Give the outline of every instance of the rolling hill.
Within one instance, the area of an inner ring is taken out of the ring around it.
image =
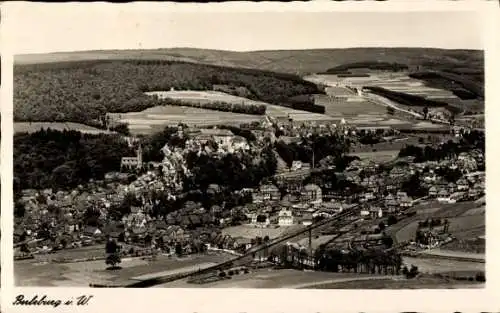
[[[448,67],[481,70],[484,66],[484,52],[479,50],[452,50],[421,48],[359,48],[337,49],[291,50],[260,51],[242,52],[188,48],[171,48],[167,49],[141,50],[117,50],[68,52],[44,54],[18,55],[15,59],[16,64],[24,64],[45,63],[69,61],[123,59],[155,59],[191,62],[233,67],[241,67],[304,75],[303,74],[322,72],[330,68],[345,64],[369,60],[381,62],[399,63],[411,66],[424,66],[444,68]]]

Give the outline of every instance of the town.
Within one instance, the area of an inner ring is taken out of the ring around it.
[[[480,103],[484,100],[465,78],[452,78],[463,85],[473,111],[456,110],[461,98],[443,87],[436,87],[434,78],[422,83],[424,70],[391,63],[371,62],[349,64],[299,79],[262,72],[260,77],[251,71],[158,61],[112,61],[86,64],[86,71],[95,75],[109,70],[183,68],[187,76],[170,78],[172,82],[147,85],[152,79],[138,77],[136,100],[126,100],[134,109],[107,111],[89,106],[88,112],[64,121],[79,106],[43,112],[52,115],[37,121],[37,112],[19,108],[15,126],[14,233],[16,285],[72,286],[194,287],[198,286],[322,288],[399,288],[476,287],[484,283],[485,221],[485,135]],[[46,64],[39,77],[20,66],[17,73],[18,89],[29,81],[36,87],[40,76],[64,84],[58,75],[86,75],[71,68],[52,69]],[[34,102],[46,95],[19,90],[16,97]],[[101,91],[80,92],[99,105],[107,96]],[[277,93],[283,84],[291,85],[286,102]],[[61,101],[74,90],[61,84]],[[120,93],[118,87],[108,87],[103,79],[103,90]],[[269,80],[267,85],[259,85],[260,78]],[[231,81],[224,71],[235,74]],[[449,76],[435,72],[442,80]]]

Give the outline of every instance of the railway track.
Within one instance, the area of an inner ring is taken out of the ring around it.
[[[248,263],[252,261],[255,254],[259,252],[287,241],[291,239],[302,235],[307,234],[311,231],[328,225],[332,226],[332,224],[339,227],[343,227],[350,223],[346,218],[359,214],[359,208],[361,204],[356,205],[356,206],[342,212],[328,219],[320,221],[304,228],[291,234],[285,235],[272,240],[264,244],[251,248],[242,255],[232,259],[204,269],[183,273],[176,275],[171,275],[132,283],[126,286],[128,288],[144,288],[188,278],[192,276],[207,274],[208,273],[221,270]],[[377,200],[369,204],[376,204],[382,200]]]

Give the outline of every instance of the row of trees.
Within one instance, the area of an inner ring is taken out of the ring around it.
[[[440,107],[446,107],[449,105],[445,102],[427,99],[421,96],[414,95],[401,92],[394,91],[384,88],[376,86],[367,86],[363,88],[368,90],[373,93],[384,97],[399,103],[409,106],[417,106]]]
[[[222,83],[234,87],[244,87],[249,90],[251,99],[281,105],[287,103],[289,98],[297,95],[322,93],[315,84],[303,80],[297,76],[222,67],[199,64],[176,62],[142,62],[118,61],[98,62],[94,61],[48,65],[44,66],[16,65],[14,79],[14,117],[16,121],[70,121],[88,124],[102,124],[102,117],[108,112],[122,113],[134,111],[140,111],[158,104],[156,100],[144,93],[144,91],[155,91],[168,90],[172,87],[178,90],[212,90],[215,83]]]
[[[212,101],[180,100],[169,98],[165,98],[161,99],[154,95],[156,101],[163,105],[184,106],[205,109],[227,112],[247,114],[254,115],[264,115],[266,112],[266,105],[247,101],[235,102],[216,101]]]
[[[316,263],[319,270],[338,272],[348,272],[377,274],[392,274],[399,275],[402,264],[402,259],[400,254],[393,250],[370,249],[364,250],[351,250],[346,253],[337,249],[331,249],[325,250],[320,248],[316,251],[315,256]]]
[[[374,70],[397,71],[407,70],[408,66],[405,64],[387,62],[373,61],[366,61],[362,62],[356,62],[344,64],[328,69],[326,72],[330,74],[341,73],[345,73],[350,69],[354,69],[365,68]]]
[[[440,226],[444,226],[449,225],[449,221],[446,219],[435,219],[431,218],[433,219],[427,219],[424,221],[420,221],[418,224],[418,228],[431,228]]]

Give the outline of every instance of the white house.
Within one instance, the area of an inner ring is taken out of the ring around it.
[[[293,225],[294,220],[292,211],[288,209],[284,208],[279,213],[278,220],[278,224],[281,226],[288,226]]]

